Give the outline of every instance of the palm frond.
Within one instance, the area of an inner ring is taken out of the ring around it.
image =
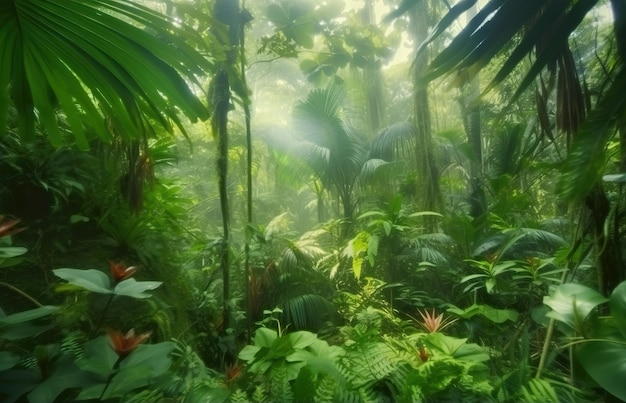
[[[330,301],[320,295],[312,294],[302,294],[281,301],[279,305],[283,312],[283,321],[284,325],[291,325],[294,329],[303,330],[301,329],[317,330],[321,328],[326,322],[332,320],[337,314],[335,307]]]
[[[371,145],[370,158],[380,158],[389,161],[399,158],[408,158],[414,151],[415,133],[417,129],[413,123],[409,121],[403,121],[383,128],[379,131]]]
[[[580,200],[586,196],[603,175],[606,162],[606,146],[609,140],[614,134],[613,129],[626,109],[626,67],[622,66],[615,79],[589,115],[574,139],[572,148],[564,164],[558,186],[561,194],[570,200]]]
[[[491,253],[497,253],[499,257],[507,255],[513,255],[518,257],[532,255],[536,256],[562,247],[566,244],[563,238],[550,232],[538,229],[530,228],[517,228],[515,229],[508,229],[490,236],[476,247],[473,252],[473,256],[479,256]]]
[[[32,137],[37,116],[45,128],[52,143],[58,146],[66,141],[60,133],[57,118],[57,110],[63,111],[72,130],[75,142],[82,148],[86,148],[90,139],[84,128],[85,122],[103,140],[110,141],[110,134],[104,122],[104,116],[113,117],[119,130],[132,138],[140,138],[141,125],[134,115],[133,105],[137,105],[144,116],[171,131],[170,120],[182,127],[178,112],[182,112],[192,121],[208,118],[208,111],[193,93],[187,82],[198,83],[196,77],[212,68],[211,62],[194,49],[191,44],[204,46],[201,38],[190,30],[176,26],[168,17],[130,0],[71,0],[59,1],[11,0],[0,4],[0,89],[0,127],[5,127],[7,106],[13,102],[18,112],[19,131],[25,137]]]
[[[470,78],[486,65],[522,32],[522,39],[516,45],[511,55],[487,87],[485,92],[502,82],[534,49],[540,49],[530,69],[522,81],[512,99],[516,99],[533,81],[545,66],[554,61],[560,55],[560,51],[567,43],[568,37],[578,26],[586,14],[597,5],[598,0],[584,0],[572,3],[572,7],[563,7],[562,3],[555,2],[547,4],[540,0],[531,0],[523,3],[503,0],[492,0],[487,3],[447,47],[436,56],[423,76],[425,81],[429,81],[453,71],[465,71]],[[459,10],[450,10],[444,20],[460,15]],[[549,31],[545,30],[546,25],[553,28]]]

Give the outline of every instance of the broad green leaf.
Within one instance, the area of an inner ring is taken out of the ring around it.
[[[19,324],[47,316],[57,311],[58,311],[59,307],[55,306],[43,306],[30,310],[24,311],[9,315],[8,316],[0,313],[0,327],[2,326]]]
[[[26,322],[28,323],[23,323],[4,327],[0,327],[0,339],[11,340],[17,340],[37,336],[56,326],[53,324],[42,324],[42,325]]]
[[[238,358],[247,362],[247,363],[251,363],[254,359],[256,355],[261,349],[262,348],[254,345],[247,345],[238,353]]]
[[[296,332],[290,333],[286,336],[290,341],[294,349],[304,349],[314,343],[317,339],[317,334],[306,331],[298,331]]]
[[[97,376],[101,381],[106,381],[113,370],[115,364],[119,358],[113,349],[107,336],[101,336],[89,341],[85,345],[85,352],[84,357],[78,360],[77,363],[78,367],[85,371],[92,373]]]
[[[287,356],[293,352],[294,348],[289,337],[287,336],[283,336],[274,340],[265,357],[266,359],[271,360],[277,359],[282,361]]]
[[[27,249],[22,247],[0,247],[0,259],[6,259],[11,258],[25,254],[27,251]]]
[[[344,349],[338,346],[331,346],[325,340],[316,339],[315,342],[310,345],[308,349],[314,356],[322,357],[326,357],[332,359],[336,359],[341,356],[344,356],[346,353]]]
[[[461,339],[445,335],[442,333],[435,332],[437,333],[431,333],[426,335],[423,339],[430,347],[435,348],[450,356],[454,356],[457,351],[462,346],[466,343],[467,339]]]
[[[519,316],[517,311],[510,309],[498,309],[488,305],[475,304],[463,310],[462,310],[457,307],[448,308],[447,311],[458,315],[466,319],[468,319],[476,315],[481,315],[483,316],[492,322],[497,323],[503,323],[507,321],[516,322]]]
[[[6,351],[0,351],[0,371],[4,371],[13,367],[21,360],[20,356],[14,353]]]
[[[476,344],[472,343],[463,344],[454,352],[453,357],[458,360],[482,362],[487,361],[491,358],[488,352],[482,347]]]
[[[557,287],[551,295],[544,297],[543,302],[553,310],[546,315],[562,322],[580,334],[584,334],[584,322],[590,312],[599,305],[609,300],[596,291],[588,287],[579,284],[567,283]]]
[[[626,282],[621,282],[613,291],[609,303],[611,314],[621,334],[626,338]]]
[[[266,13],[268,20],[275,24],[277,28],[282,28],[290,24],[291,20],[287,12],[282,5],[278,4],[270,4],[267,9]]]
[[[271,329],[265,328],[258,328],[255,333],[254,341],[254,345],[258,347],[267,347],[267,348],[271,347],[273,343],[278,337],[277,332]]]
[[[65,354],[53,362],[52,367],[47,369],[51,372],[37,385],[35,389],[28,394],[28,400],[31,402],[54,402],[57,397],[67,389],[76,389],[83,388],[89,385],[93,380],[89,375],[76,366],[73,355],[69,354]]]
[[[65,268],[53,270],[53,273],[57,276],[67,281],[71,284],[92,292],[107,294],[112,294],[111,286],[111,282],[108,276],[101,271],[93,269],[84,270]]]
[[[156,281],[137,281],[132,277],[118,283],[113,290],[113,293],[116,295],[142,299],[151,297],[151,294],[146,293],[146,291],[153,290],[159,287],[163,283]]]
[[[592,378],[603,388],[613,395],[626,402],[626,383],[624,380],[624,374],[626,374],[626,340],[622,339],[621,342],[601,341],[591,341],[583,343],[580,347],[576,348],[576,356],[583,367]]]

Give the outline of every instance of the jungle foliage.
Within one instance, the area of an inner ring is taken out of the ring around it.
[[[571,402],[626,401],[625,367],[626,357],[626,198],[626,7],[622,0],[459,0],[263,1],[227,0],[4,0],[0,2],[0,326],[0,400],[10,402],[110,401],[115,402],[448,402]]]

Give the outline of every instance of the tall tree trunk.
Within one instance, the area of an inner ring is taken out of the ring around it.
[[[424,51],[416,55],[414,63],[414,100],[413,109],[416,128],[415,138],[416,184],[416,202],[419,209],[430,211],[437,211],[440,203],[439,175],[435,163],[431,127],[431,119],[429,107],[429,97],[427,85],[420,82],[421,75],[428,63],[428,53]],[[411,17],[413,27],[412,31],[416,48],[427,38],[429,28],[428,5],[426,1],[420,1],[413,7]],[[425,220],[426,230],[433,232],[436,228],[436,221],[430,218]]]
[[[383,125],[383,114],[384,110],[383,101],[383,90],[382,86],[383,78],[379,61],[372,57],[368,62],[364,69],[363,74],[368,115],[368,128],[370,133],[373,133]],[[366,0],[363,8],[361,11],[361,20],[364,25],[371,25],[375,24],[375,16],[373,4],[373,0]]]
[[[228,168],[228,114],[230,106],[230,90],[228,74],[224,68],[218,71],[211,84],[211,95],[213,107],[213,113],[211,121],[211,126],[213,134],[218,143],[217,168],[220,205],[222,216],[222,223],[223,235],[220,253],[220,267],[222,272],[223,282],[223,329],[228,329],[229,325],[230,312],[228,307],[230,295],[230,264],[229,253],[230,231],[230,218],[227,188]]]
[[[253,191],[252,168],[252,157],[253,149],[252,145],[251,120],[251,114],[248,100],[244,100],[243,105],[245,118],[246,140],[246,146],[247,150],[246,159],[247,189],[247,198],[246,202],[247,212],[247,223],[245,233],[245,241],[244,252],[245,256],[244,263],[244,273],[247,302],[247,335],[249,339],[252,334],[252,329],[254,324],[252,312],[252,305],[250,299],[250,276],[251,272],[250,261],[250,253],[251,227],[253,224]],[[239,46],[240,73],[243,86],[247,89],[245,48],[245,25],[251,17],[245,21],[240,21]],[[245,0],[242,4],[242,15],[248,15],[245,6]]]
[[[241,18],[238,0],[216,0],[213,9],[215,19],[228,27],[228,37],[221,40],[227,57],[222,63],[211,83],[209,97],[213,110],[211,121],[212,132],[218,143],[217,169],[219,194],[222,217],[223,236],[220,254],[220,263],[223,279],[223,330],[229,329],[231,315],[229,306],[230,294],[230,216],[227,187],[228,169],[228,114],[231,108],[230,95],[230,86],[228,69],[235,67],[238,54],[237,51],[240,39],[241,27]],[[216,36],[220,38],[224,38],[221,34]]]

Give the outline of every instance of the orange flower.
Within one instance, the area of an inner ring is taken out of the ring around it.
[[[116,282],[120,282],[132,276],[137,270],[136,266],[127,267],[124,262],[116,262],[109,260],[110,270],[113,277]]]
[[[4,215],[0,215],[0,238],[12,235],[22,231],[26,229],[25,227],[19,228],[13,228],[21,221],[18,219],[6,219]]]
[[[226,379],[226,383],[229,385],[237,379],[241,377],[242,375],[242,368],[236,363],[226,367],[225,371]]]
[[[135,348],[146,340],[151,334],[151,332],[143,333],[137,336],[135,334],[134,329],[130,329],[125,335],[118,331],[110,329],[107,329],[108,335],[111,346],[118,355],[123,358],[130,354]]]

